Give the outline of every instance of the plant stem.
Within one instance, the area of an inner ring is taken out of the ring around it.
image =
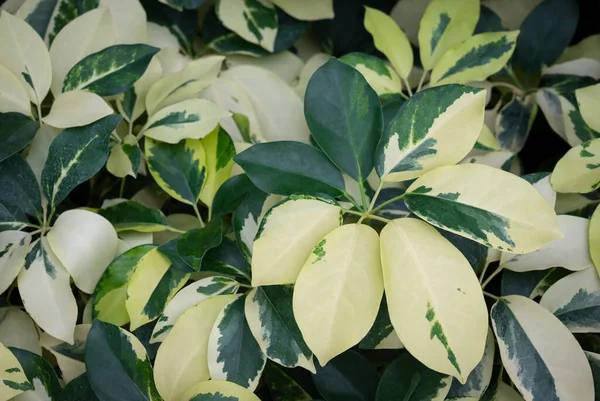
[[[499,297],[485,291],[483,291],[484,296],[486,296],[493,299],[497,301],[499,300]]]
[[[386,206],[397,201],[402,200],[405,196],[406,195],[405,193],[403,194],[398,196],[390,199],[389,200],[384,202],[377,207],[372,210],[371,212],[374,213],[380,210]]]
[[[363,207],[359,206],[357,202],[346,192],[344,192],[343,195],[344,199],[345,198],[353,204],[358,210],[363,211],[364,211]]]
[[[195,204],[194,203],[193,208],[198,219],[200,223],[201,228],[204,228],[205,226],[205,224],[202,218],[198,208],[197,204]]]
[[[515,95],[519,96],[523,96],[523,91],[519,88],[509,83],[501,82],[492,82],[491,85],[493,87],[505,87],[511,89],[514,93]]]
[[[381,180],[377,188],[369,206],[364,215],[359,219],[358,224],[360,224],[363,220],[363,219],[367,217],[373,208],[378,197],[382,189],[384,184],[384,180]]]
[[[175,227],[167,226],[167,230],[172,232],[182,234],[186,233],[186,231],[174,228]]]
[[[505,72],[506,71],[518,88],[522,90],[523,88],[523,86],[517,77],[514,73],[512,69],[513,68],[505,67],[504,68]]]
[[[120,189],[119,194],[119,198],[123,198],[124,191],[125,187],[125,183],[126,179],[124,176],[121,181]]]
[[[481,288],[484,289],[492,280],[495,277],[504,269],[502,268],[504,267],[500,266],[481,284]]]
[[[412,97],[413,95],[413,94],[412,90],[408,81],[408,79],[404,80],[408,93],[409,97]]]
[[[408,100],[409,98],[407,95],[402,92],[400,92],[399,95],[405,99]]]
[[[424,83],[425,79],[429,72],[428,70],[424,70],[419,82],[418,85],[416,92],[418,92],[421,90]]]
[[[39,100],[37,106],[36,104],[37,109],[39,125],[39,128],[42,128],[43,124],[42,119],[42,115],[41,104],[39,104]]]
[[[487,271],[487,269],[489,265],[489,263],[486,263],[486,264],[483,269],[481,275],[479,277],[479,283],[481,284],[485,275],[485,274]]]
[[[343,209],[341,210],[345,213],[361,216],[361,220],[367,218],[365,219],[370,219],[377,220],[382,222],[389,223],[390,221],[391,220],[385,218],[367,213],[363,213],[354,211],[354,210]]]
[[[361,195],[361,201],[363,206],[362,210],[367,207],[366,193],[365,192],[364,183],[359,175],[359,179],[358,183]]]

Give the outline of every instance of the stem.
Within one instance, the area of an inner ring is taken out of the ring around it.
[[[416,92],[418,92],[421,90],[425,80],[426,76],[427,76],[429,71],[428,70],[424,70],[419,82],[418,85]]]
[[[358,203],[346,192],[345,191],[342,195],[349,201],[359,210],[363,211],[363,209],[360,205],[359,207]]]
[[[129,121],[128,128],[128,134],[131,135],[132,135],[133,131],[133,121],[131,121],[130,123]]]
[[[366,193],[365,194],[364,182],[362,181],[360,175],[358,183],[361,194],[361,201],[363,206],[362,211],[367,206]]]
[[[412,90],[408,81],[408,79],[404,80],[408,93],[409,97],[412,97],[413,95],[413,94]]]
[[[240,283],[238,282],[239,287],[250,288],[250,289],[255,288],[251,286],[251,285]]]
[[[202,218],[198,208],[197,204],[195,204],[194,203],[193,208],[202,228],[206,227],[205,226],[205,224]]]
[[[39,104],[39,100],[37,106],[36,104],[37,109],[39,125],[39,128],[42,128],[43,124],[42,119],[42,115],[41,104]]]
[[[360,224],[363,220],[363,219],[367,217],[373,208],[378,197],[382,189],[384,184],[384,180],[380,180],[380,182],[377,188],[369,206],[365,214],[359,219],[358,224]]]
[[[384,202],[377,207],[370,211],[373,213],[374,213],[380,210],[386,206],[399,200],[402,200],[405,196],[406,195],[405,193],[403,194],[398,196],[390,199],[389,200]]]
[[[495,277],[503,270],[503,266],[500,266],[481,284],[481,288],[484,289],[492,280]]]
[[[345,213],[361,216],[361,220],[365,218],[367,219],[371,219],[376,220],[387,223],[391,222],[389,221],[391,220],[385,218],[367,213],[363,213],[354,211],[354,210],[343,209],[341,210]]]
[[[517,96],[521,96],[523,95],[523,91],[519,88],[509,83],[501,82],[492,82],[491,85],[493,87],[505,87],[511,89]]]
[[[486,296],[493,299],[497,301],[499,300],[499,297],[496,296],[492,294],[485,291],[483,291],[484,296]]]
[[[167,226],[167,230],[172,232],[182,234],[186,233],[186,231],[182,230],[169,226]]]
[[[120,188],[119,194],[119,198],[123,198],[124,191],[125,187],[125,185],[126,177],[122,178]]]
[[[407,100],[410,98],[402,92],[400,92],[399,95],[405,99]]]
[[[122,140],[114,131],[112,132],[111,133],[111,138],[112,138],[119,143],[123,142],[122,141]]]
[[[485,275],[486,271],[487,273],[487,268],[489,267],[489,263],[485,263],[487,264],[485,265],[479,278],[479,283],[481,284]]]
[[[523,90],[523,86],[519,80],[514,73],[512,69],[513,68],[505,67],[504,68],[505,70],[519,89]]]

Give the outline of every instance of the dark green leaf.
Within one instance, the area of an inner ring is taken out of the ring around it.
[[[394,331],[389,315],[386,297],[383,297],[380,306],[377,316],[373,325],[367,334],[359,344],[359,348],[364,349],[376,349],[381,343],[384,340]]]
[[[600,397],[600,355],[592,352],[584,351],[590,365],[594,382],[595,398],[597,401]]]
[[[52,399],[60,393],[61,387],[56,374],[53,368],[47,361],[37,354],[22,349],[10,347],[10,350],[18,360],[29,382],[33,384],[35,390],[37,394],[44,392]],[[43,385],[43,389],[38,387]]]
[[[200,7],[205,1],[206,0],[167,0],[166,2],[176,7],[181,7],[185,9],[196,9]]]
[[[270,393],[274,401],[312,401],[312,397],[296,382],[284,372],[281,368],[270,362],[268,362],[264,370],[266,382]]]
[[[313,136],[321,148],[333,162],[337,166],[358,182],[363,182],[372,171],[374,164],[374,152],[383,130],[383,120],[381,108],[378,96],[358,70],[332,57],[328,62],[317,70],[313,75],[307,87],[305,98],[305,114],[307,122]]]
[[[0,204],[5,207],[8,212],[18,220],[25,222],[27,221],[27,215],[34,216],[41,220],[41,199],[39,187],[36,178],[29,165],[21,156],[17,154],[0,162]],[[0,221],[4,220],[0,217]]]
[[[188,54],[192,54],[192,42],[198,30],[198,17],[197,12],[190,10],[184,10],[180,12],[169,6],[162,4],[155,0],[140,0],[146,12],[148,21],[168,28],[171,33],[177,37],[180,45]]]
[[[481,4],[480,11],[480,16],[477,24],[474,31],[474,35],[487,32],[497,32],[506,31],[507,29],[502,26],[502,22],[500,18],[494,11],[487,7]]]
[[[437,228],[438,232],[454,245],[465,257],[469,262],[476,274],[480,273],[487,262],[488,248],[484,245],[476,242],[468,238],[463,237],[445,230]]]
[[[258,231],[259,221],[265,206],[268,196],[269,195],[254,186],[246,196],[242,202],[237,208],[234,213],[232,223],[236,241],[247,260],[251,260],[254,237]],[[247,227],[250,224],[251,228]]]
[[[223,236],[223,240],[220,245],[208,251],[202,260],[201,271],[221,273],[231,275],[242,276],[249,279],[249,266],[243,254],[235,242]]]
[[[3,143],[0,147],[0,162],[22,150],[33,140],[38,128],[38,124],[30,118],[22,114],[15,112],[0,113],[0,143]]]
[[[99,401],[91,387],[86,373],[83,374],[72,380],[68,383],[58,397],[58,401]]]
[[[24,16],[24,20],[31,25],[42,38],[47,40],[50,46],[57,34],[71,21],[88,10],[80,10],[79,3],[89,3],[89,1],[77,0],[43,0],[35,3],[35,7],[28,12],[30,13]],[[97,7],[96,3],[93,8]]]
[[[539,270],[520,273],[509,270],[502,271],[501,292],[501,296],[516,295],[521,295],[532,299],[543,295],[550,286],[571,273],[571,271],[561,268],[553,268],[546,270]]]
[[[161,211],[157,209],[153,209],[137,201],[128,200],[99,210],[99,214],[107,219],[114,226],[117,231],[128,230],[132,230],[144,232],[150,232],[161,231],[169,226],[167,219]]]
[[[9,230],[20,230],[26,226],[27,220],[25,219],[20,219],[13,215],[5,206],[0,203],[0,231]]]
[[[231,213],[235,210],[244,198],[251,190],[254,186],[246,174],[240,174],[230,178],[224,183],[221,186],[216,193],[212,203],[212,216],[215,217]]]
[[[537,106],[532,102],[526,102],[515,96],[512,100],[501,108],[498,114],[495,131],[498,142],[503,149],[516,153],[520,152],[524,145],[527,139],[537,111]]]

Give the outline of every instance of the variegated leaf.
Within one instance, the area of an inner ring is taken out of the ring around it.
[[[497,139],[502,149],[517,153],[521,151],[528,137],[530,129],[537,114],[537,106],[534,102],[532,96],[523,100],[515,96],[512,100],[502,107],[499,112],[496,120],[495,133]]]
[[[333,0],[306,0],[301,4],[293,0],[271,0],[275,5],[283,10],[287,14],[299,20],[311,21],[327,19],[331,19],[334,18],[334,13]]]
[[[150,88],[161,78],[163,71],[159,60],[156,57],[151,59],[147,69],[144,73],[134,84],[131,88],[124,93],[118,96],[116,100],[116,104],[119,111],[130,124],[141,116],[146,109],[146,101]]]
[[[50,46],[58,33],[68,23],[79,15],[78,5],[76,0],[59,0],[55,1],[37,0],[25,0],[14,15],[29,23],[32,27],[43,39]]]
[[[140,148],[133,135],[127,135],[122,143],[112,143],[110,150],[110,154],[107,160],[106,165],[107,170],[116,177],[123,178],[129,175],[135,178],[139,170],[142,157]]]
[[[275,41],[278,31],[278,20],[275,8],[271,2],[266,0],[218,0],[215,10],[218,17],[225,27],[231,30],[247,41],[259,45],[270,52],[274,52]]]
[[[578,89],[575,93],[581,115],[584,120],[589,127],[596,131],[600,131],[600,118],[597,112],[600,106],[600,84],[587,87],[586,88]]]
[[[402,92],[402,84],[398,76],[394,70],[382,60],[378,57],[363,53],[350,53],[339,58],[339,60],[354,67],[361,73],[368,83],[376,92],[379,96],[387,94],[394,94]]]
[[[43,118],[43,122],[57,128],[66,128],[82,126],[90,124],[113,113],[112,108],[98,95],[92,92],[76,90],[60,94],[55,100],[49,114]]]
[[[0,309],[0,342],[8,347],[12,347],[24,349],[42,356],[42,351],[40,345],[40,336],[37,327],[29,315],[19,307],[4,307]]]
[[[98,211],[99,215],[108,220],[113,226],[117,232],[128,230],[143,232],[156,232],[165,230],[169,228],[169,222],[163,213],[158,209],[150,208],[139,201],[128,200],[102,208]]]
[[[33,389],[33,385],[27,378],[20,363],[10,350],[6,348],[4,344],[0,343],[0,399],[8,400],[26,391]]]
[[[30,100],[27,91],[27,87],[17,77],[13,72],[0,64],[0,109],[3,113],[16,112],[30,117],[32,116]]]
[[[533,299],[537,297],[543,296],[546,291],[555,283],[559,280],[572,273],[571,271],[561,268],[554,268],[546,270],[537,270],[521,273],[514,272],[506,269],[502,274],[501,291],[501,296],[514,295],[521,295]]]
[[[231,172],[234,164],[233,158],[236,154],[234,143],[228,133],[218,125],[210,134],[202,139],[202,143],[205,151],[207,172],[206,182],[202,188],[200,195],[200,199],[203,203],[211,208],[215,194],[223,183],[231,177]]]
[[[13,399],[14,401],[39,400],[52,400],[57,399],[61,390],[61,385],[54,369],[52,365],[39,355],[28,351],[16,348],[9,348],[10,350],[18,360],[28,380],[33,386],[32,390],[27,391]]]
[[[28,251],[31,240],[31,235],[27,233],[19,231],[2,231],[0,234],[0,294],[4,293],[10,286],[19,273],[25,262],[25,257]]]
[[[108,8],[114,18],[115,30],[115,42],[118,44],[132,44],[147,43],[147,17],[146,12],[142,4],[139,0],[76,0],[87,4],[79,5],[83,12],[87,12],[92,7]]]
[[[600,186],[600,138],[588,141],[569,150],[558,162],[555,167],[551,177],[552,188],[558,192],[575,193],[585,193],[592,192]]]
[[[62,379],[67,383],[74,379],[85,372],[85,345],[89,332],[91,328],[91,324],[80,324],[75,327],[74,338],[74,343],[70,344],[55,338],[46,333],[41,333],[39,341],[43,348],[49,352],[56,360],[57,365],[60,370]]]
[[[367,335],[363,338],[359,344],[359,348],[364,349],[403,349],[404,347],[392,325],[389,314],[386,297],[383,297],[377,316],[373,325]]]
[[[600,244],[600,208],[596,208],[591,218],[589,227],[588,240],[591,258],[594,263],[596,270],[600,273],[600,249],[597,244]]]
[[[260,399],[252,392],[234,383],[227,381],[211,380],[196,384],[185,393],[181,400],[186,401],[210,400],[221,399],[225,401],[260,401]]]

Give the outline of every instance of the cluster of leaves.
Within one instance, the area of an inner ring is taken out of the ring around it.
[[[600,212],[594,212],[600,200],[600,40],[595,35],[568,49],[579,17],[575,0],[526,0],[518,11],[506,0],[401,0],[397,3],[318,0],[112,0],[27,0],[0,16],[0,312],[0,400],[279,401],[506,400],[594,400],[600,396],[600,347],[596,333],[600,332]],[[525,146],[539,107],[550,127],[572,147],[551,170],[524,174],[518,154]],[[349,45],[339,27],[357,30],[362,46]]]

